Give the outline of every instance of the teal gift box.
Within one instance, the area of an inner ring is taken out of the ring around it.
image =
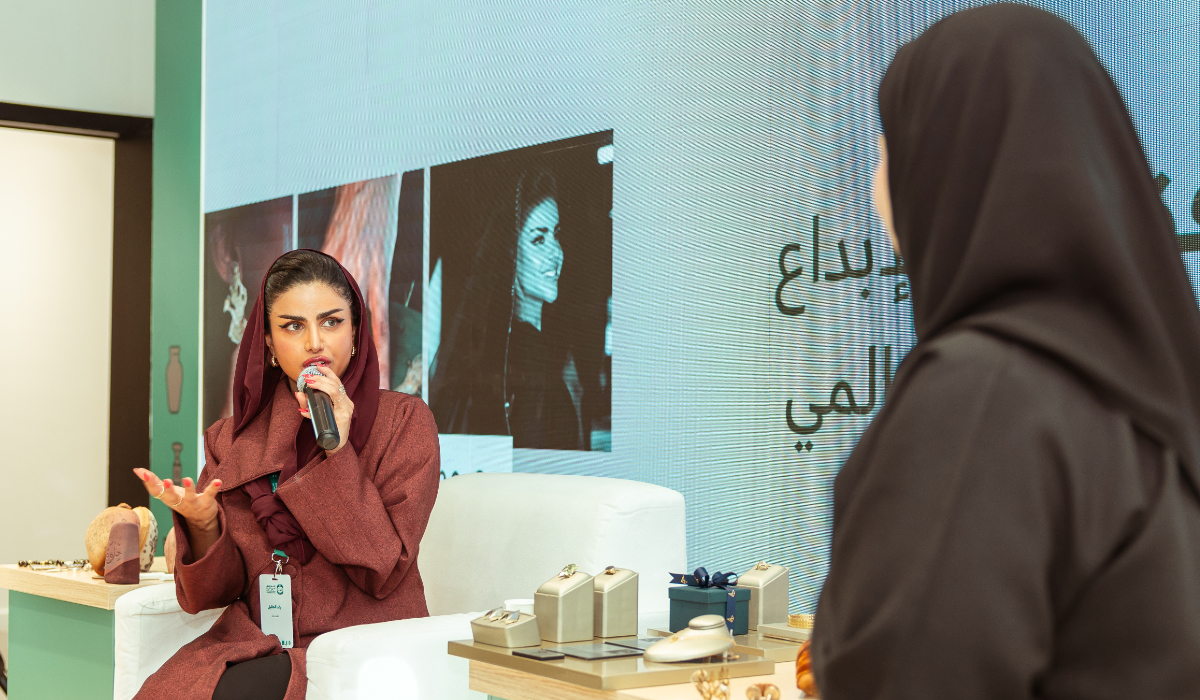
[[[712,614],[726,617],[726,601],[730,593],[734,593],[734,617],[732,633],[736,635],[744,635],[748,633],[750,589],[732,587],[727,590],[715,587],[703,588],[688,586],[676,586],[667,588],[670,601],[670,613],[669,628],[671,632],[676,632],[687,627],[690,620],[698,616]]]

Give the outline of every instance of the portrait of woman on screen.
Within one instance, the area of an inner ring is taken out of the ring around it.
[[[512,435],[514,447],[550,449],[582,449],[578,391],[572,392],[571,385],[578,385],[572,358],[545,323],[545,310],[559,298],[559,280],[567,263],[561,242],[560,200],[555,178],[548,169],[536,168],[524,171],[517,180],[511,194],[491,217],[477,246],[457,312],[448,322],[449,332],[440,350],[431,385],[431,402],[439,425],[447,433]]]

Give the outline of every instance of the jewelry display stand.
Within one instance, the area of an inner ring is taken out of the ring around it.
[[[761,624],[787,623],[788,617],[789,571],[787,567],[760,562],[757,566],[738,578],[737,588],[747,588],[750,592],[748,629],[752,631],[757,630]]]
[[[719,615],[703,615],[690,620],[688,627],[657,642],[646,649],[644,655],[645,661],[666,662],[693,661],[721,654],[732,649],[735,645],[734,637],[727,628],[725,619]]]
[[[472,635],[475,642],[503,648],[517,648],[539,646],[541,643],[536,616],[518,612],[519,618],[509,623],[509,616],[505,615],[493,620],[486,615],[471,621]]]
[[[743,635],[737,635],[733,637],[734,642],[733,653],[743,654],[750,654],[762,656],[774,662],[786,662],[795,660],[801,644],[804,640],[788,638],[781,636],[769,636],[768,631],[776,626],[770,625],[764,627],[757,631],[749,631]],[[665,629],[652,629],[646,630],[649,636],[668,637],[675,633]],[[811,632],[808,630],[801,630],[793,628],[793,632]]]
[[[594,626],[594,600],[593,577],[571,567],[540,586],[535,593],[534,612],[537,619],[541,639],[549,642],[562,643],[593,640]]]
[[[786,623],[772,623],[761,625],[758,631],[762,635],[768,637],[792,641],[797,643],[801,643],[811,638],[812,629],[799,628],[790,626]]]
[[[596,637],[606,638],[632,636],[637,635],[638,609],[638,573],[629,570],[610,567],[594,578],[594,633]]]

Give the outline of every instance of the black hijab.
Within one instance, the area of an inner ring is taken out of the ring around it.
[[[1200,318],[1181,259],[1172,221],[1157,192],[1135,129],[1116,87],[1085,40],[1069,23],[1047,12],[1017,4],[997,4],[953,14],[898,51],[882,82],[878,99],[887,146],[895,228],[910,279],[915,329],[922,344],[959,327],[979,329],[1047,355],[1078,375],[1146,432],[1178,452],[1194,483],[1200,484]]]

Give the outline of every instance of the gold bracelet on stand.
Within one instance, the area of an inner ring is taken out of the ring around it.
[[[788,623],[789,627],[804,629],[813,629],[815,616],[811,614],[789,614],[788,619]]]

